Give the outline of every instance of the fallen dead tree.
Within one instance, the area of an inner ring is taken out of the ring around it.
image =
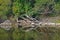
[[[16,22],[18,22],[18,26],[19,24],[21,28],[22,25],[22,28],[27,29],[27,31],[38,28],[39,27],[60,27],[60,23],[56,23],[48,22],[43,22],[39,21],[34,18],[28,16],[27,15],[25,19],[23,16],[22,20],[23,19],[22,21],[21,19]]]
[[[43,27],[43,26],[52,26],[52,27],[54,26],[55,28],[56,26],[60,26],[60,23],[53,23],[53,22],[42,22],[37,20],[37,19],[28,16],[26,16],[26,18],[24,18],[24,17],[22,18],[23,20],[19,20],[17,21],[18,22],[18,25],[20,25],[23,26],[23,27],[26,26],[26,27],[29,27],[30,26],[30,27],[35,27],[35,26]],[[23,26],[24,25],[24,26]]]
[[[55,23],[47,22],[43,22],[39,21],[34,18],[28,16],[24,17],[20,18],[21,19],[16,22],[18,23],[14,23],[18,26],[17,27],[30,30],[35,29],[39,27],[60,27],[60,23]],[[12,22],[8,20],[6,20],[6,21],[0,24],[0,27],[3,28],[4,28],[8,30],[11,28],[12,28]]]

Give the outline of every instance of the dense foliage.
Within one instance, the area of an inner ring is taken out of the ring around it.
[[[3,17],[7,18],[6,15],[11,15],[11,14],[15,16],[16,17],[18,17],[22,15],[27,15],[35,17],[40,15],[41,14],[47,15],[52,14],[52,15],[55,14],[59,14],[60,12],[60,1],[58,0],[0,0],[0,18],[5,18]]]

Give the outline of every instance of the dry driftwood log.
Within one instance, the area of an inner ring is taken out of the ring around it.
[[[30,30],[32,29],[36,29],[38,27],[60,27],[60,23],[55,23],[47,22],[49,23],[39,21],[34,18],[27,16],[24,18],[23,16],[22,19],[16,21],[18,22],[14,24],[17,24],[18,27],[20,27]],[[0,27],[3,28],[7,29],[8,31],[11,27],[12,29],[12,22],[8,20],[6,20],[6,21],[0,24]],[[19,25],[20,26],[18,26],[18,25]]]
[[[23,20],[18,20],[19,25],[23,27],[21,28],[29,29],[26,31],[30,30],[35,29],[39,27],[56,27],[56,28],[60,27],[60,23],[56,23],[48,22],[43,22],[39,21],[34,18],[30,17],[26,17],[28,18],[23,18]]]

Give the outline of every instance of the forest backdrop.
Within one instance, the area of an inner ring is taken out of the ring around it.
[[[52,15],[50,16],[55,15],[60,13],[60,0],[0,0],[0,18],[4,19],[8,19],[8,17],[12,15],[13,17],[14,15],[14,18],[20,17],[21,16],[26,15],[36,18],[38,15],[38,18],[41,14],[46,16],[47,15]]]

